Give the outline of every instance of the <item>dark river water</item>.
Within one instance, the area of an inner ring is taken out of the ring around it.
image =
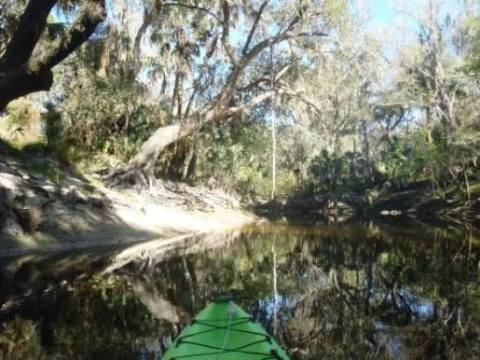
[[[223,294],[232,295],[238,304],[253,315],[278,341],[293,359],[480,359],[480,243],[478,233],[468,225],[431,227],[413,223],[382,225],[366,222],[365,224],[307,227],[278,225],[254,228],[193,244],[188,243],[166,249],[164,253],[148,260],[131,262],[109,274],[102,271],[119,249],[109,249],[0,259],[0,359],[157,359],[185,325],[211,300]]]

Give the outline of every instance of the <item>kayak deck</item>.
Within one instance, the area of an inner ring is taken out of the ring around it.
[[[184,329],[162,358],[163,360],[186,359],[193,359],[204,360],[208,359],[235,360],[255,360],[278,359],[287,360],[288,356],[280,347],[252,317],[231,301],[213,302],[199,313],[189,326]]]

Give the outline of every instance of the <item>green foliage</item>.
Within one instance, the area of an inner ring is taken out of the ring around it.
[[[15,126],[22,127],[27,127],[37,120],[39,113],[37,108],[29,101],[25,99],[21,99],[11,103],[7,108],[7,114],[6,121],[11,127]]]
[[[29,358],[41,359],[48,359],[48,357],[42,346],[41,340],[39,335],[37,326],[33,321],[19,317],[15,317],[12,321],[0,325],[0,359],[6,359],[17,360]]]
[[[340,185],[345,183],[345,175],[347,167],[346,158],[338,156],[337,154],[330,154],[327,150],[323,150],[320,155],[313,159],[310,169],[317,192],[318,191],[336,191]]]
[[[199,160],[198,169],[196,174],[197,178],[207,180],[212,177],[226,187],[233,188],[244,194],[251,194],[266,195],[271,191],[269,166],[270,162],[269,150],[271,146],[269,138],[265,128],[261,124],[253,122],[249,124],[232,123],[225,127],[218,127],[214,124],[207,126],[202,144],[204,155]]]
[[[465,30],[466,34],[465,34],[467,45],[467,61],[464,66],[464,70],[468,73],[473,75],[477,77],[480,75],[480,17],[476,16],[475,17],[471,17],[467,20]]]
[[[416,181],[426,167],[430,162],[432,156],[429,152],[425,139],[425,134],[420,131],[415,133],[400,137],[394,137],[386,149],[382,151],[379,162],[376,165],[378,170],[385,180],[389,182],[394,189],[398,189],[406,185],[410,182]]]
[[[324,15],[329,22],[334,23],[338,23],[346,17],[348,5],[346,0],[324,0],[322,6],[324,7],[322,8]]]
[[[139,147],[157,127],[166,124],[169,118],[168,113],[162,107],[137,103],[133,95],[142,90],[137,85],[113,79],[104,81],[93,78],[73,89],[60,109],[62,113],[63,131],[63,145],[69,144],[82,149],[86,154],[99,152],[116,156],[118,159],[126,160],[135,154]]]
[[[357,152],[333,153],[323,150],[319,155],[313,158],[310,164],[308,175],[308,183],[309,191],[320,193],[325,192],[336,193],[352,191],[358,193],[363,193],[369,189],[373,185],[369,176],[368,169],[368,165],[362,154]]]
[[[55,109],[54,105],[50,103],[46,105],[47,111],[43,116],[43,118],[45,129],[45,135],[47,142],[48,148],[55,149],[61,141],[63,136],[63,126],[61,114]]]
[[[444,189],[453,184],[464,199],[467,195],[467,190],[464,177],[466,173],[471,182],[480,177],[475,165],[480,157],[480,149],[476,146],[460,141],[447,144],[442,138],[433,137],[433,142],[428,142],[426,132],[422,129],[417,129],[408,133],[393,136],[383,149],[379,153],[378,157],[373,164],[373,179],[369,179],[368,165],[362,154],[349,152],[343,153],[329,153],[325,150],[312,160],[309,170],[309,183],[314,192],[340,192],[351,191],[363,193],[372,190],[376,187],[387,187],[393,190],[400,190],[415,182],[426,180],[430,181],[433,186]]]

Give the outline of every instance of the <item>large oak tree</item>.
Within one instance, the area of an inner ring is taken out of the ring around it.
[[[105,0],[83,0],[74,5],[78,8],[75,20],[60,35],[52,37],[45,36],[48,18],[52,11],[62,1],[56,0],[30,0],[24,8],[22,13],[18,18],[12,17],[8,19],[8,7],[13,5],[9,1],[0,3],[0,26],[4,31],[7,26],[12,27],[11,32],[2,31],[0,41],[4,47],[0,46],[1,55],[0,60],[0,111],[4,110],[9,102],[22,96],[38,91],[50,89],[53,83],[53,68],[64,60],[86,41],[91,37],[97,27],[106,17],[106,9]],[[18,2],[15,6],[19,6]]]

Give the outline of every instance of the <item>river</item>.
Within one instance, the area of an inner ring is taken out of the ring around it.
[[[127,264],[111,273],[102,272],[119,249],[109,248],[54,254],[43,254],[0,258],[0,359],[157,359],[195,314],[214,298],[227,294],[259,321],[289,353],[292,359],[467,359],[480,358],[480,236],[468,223],[456,227],[444,225],[430,226],[409,222],[385,224],[366,221],[351,224],[307,226],[272,225],[248,228],[225,236],[220,240],[204,245],[171,247],[161,256]]]

